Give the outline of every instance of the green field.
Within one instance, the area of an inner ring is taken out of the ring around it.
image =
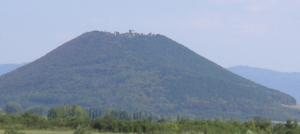
[[[74,132],[72,131],[48,131],[34,130],[25,130],[27,131],[23,131],[27,134],[71,134]],[[0,134],[4,134],[4,130],[0,130]]]
[[[49,131],[43,130],[45,131],[39,130],[28,130],[24,131],[25,133],[26,134],[73,134],[74,131]],[[0,134],[4,134],[4,130],[0,130]],[[92,132],[92,134],[101,134],[98,132]],[[112,134],[110,133],[100,133],[103,134]],[[116,132],[115,134],[117,134]]]

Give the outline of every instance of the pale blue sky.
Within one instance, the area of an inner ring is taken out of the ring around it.
[[[87,0],[83,1],[75,0],[44,0],[40,1],[36,0],[27,1],[19,0],[0,0],[0,64],[13,63],[21,63],[34,61],[57,47],[85,32],[96,30],[115,32],[113,31],[126,32],[131,29],[141,33],[151,33],[162,34],[182,44],[202,56],[224,67],[240,65],[244,65],[287,72],[300,72],[300,1],[296,0],[282,1],[284,0],[153,0],[149,1],[143,0]]]

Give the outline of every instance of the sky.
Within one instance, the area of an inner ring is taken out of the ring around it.
[[[6,0],[0,0],[0,64],[19,63],[31,62],[43,56],[64,43],[86,32],[97,30],[111,32],[118,31],[122,33],[127,32],[131,29],[139,33],[149,33],[162,34],[183,45],[202,56],[225,68],[240,65],[269,69],[284,72],[300,72],[300,0],[294,0],[285,1],[281,0],[150,0],[122,0],[79,0],[44,0],[40,1]]]

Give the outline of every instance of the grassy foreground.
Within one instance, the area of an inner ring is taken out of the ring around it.
[[[26,130],[22,132],[25,132],[25,134],[73,134],[74,131],[54,131],[40,130]],[[0,130],[0,134],[4,134],[4,130]],[[101,134],[98,132],[92,132],[92,134]],[[111,133],[100,133],[103,134],[113,134]]]
[[[72,134],[75,132],[73,131],[57,131],[41,130],[26,130],[22,131],[26,133],[24,134]],[[90,133],[93,134],[126,134],[124,133],[100,133],[96,131]],[[202,134],[204,133],[190,132],[184,132],[182,133],[180,134]],[[0,130],[0,134],[4,134],[4,130]],[[156,134],[164,134],[164,132],[159,132]],[[128,134],[137,134],[135,133],[125,133]],[[171,133],[166,133],[169,134]]]

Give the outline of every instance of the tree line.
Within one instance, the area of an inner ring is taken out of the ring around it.
[[[47,116],[42,116],[37,113],[31,113],[30,109],[22,113],[12,113],[0,114],[0,128],[4,129],[8,126],[14,125],[21,129],[48,130],[79,130],[89,130],[93,129],[102,132],[127,133],[198,133],[198,132],[206,134],[234,134],[232,133],[245,134],[255,133],[260,134],[296,134],[300,133],[300,129],[297,121],[288,120],[284,123],[274,124],[268,119],[261,116],[254,116],[253,119],[243,122],[232,119],[218,119],[214,120],[194,119],[189,119],[179,116],[174,117],[169,115],[157,115],[153,113],[149,114],[137,111],[113,110],[104,110],[83,108],[78,105],[64,105],[64,106],[53,108],[55,107],[49,109]]]

